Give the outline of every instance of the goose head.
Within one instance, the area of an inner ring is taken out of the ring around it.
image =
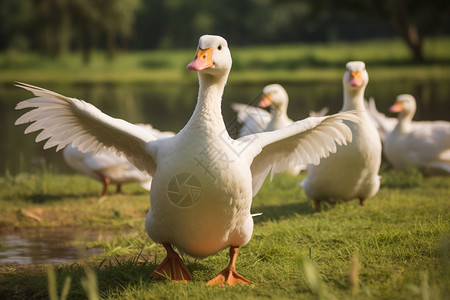
[[[343,77],[344,96],[344,100],[343,111],[351,110],[356,109],[363,111],[365,110],[364,105],[364,92],[369,80],[368,74],[365,68],[365,63],[361,61],[351,61],[346,64],[346,71]]]
[[[396,101],[390,108],[390,112],[397,113],[399,113],[399,118],[402,119],[407,119],[412,120],[413,117],[416,111],[416,103],[415,99],[412,95],[406,94],[402,94],[397,96]]]
[[[258,106],[262,108],[270,107],[273,112],[273,110],[286,113],[289,100],[288,95],[285,89],[281,85],[277,84],[271,84],[264,87],[262,93],[262,97],[258,105]]]
[[[369,78],[368,74],[365,68],[365,63],[361,61],[351,61],[346,64],[346,71],[343,78],[343,83],[346,88],[351,89],[360,89],[368,85]]]
[[[197,71],[200,77],[203,75],[209,75],[215,77],[225,76],[226,79],[231,69],[232,63],[231,54],[226,40],[220,36],[212,35],[204,35],[200,37],[196,54],[192,62],[187,65],[187,70]]]

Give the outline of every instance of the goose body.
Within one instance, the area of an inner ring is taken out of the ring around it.
[[[234,140],[229,137],[221,113],[221,99],[231,66],[231,56],[226,40],[218,36],[205,35],[200,38],[196,55],[187,68],[197,72],[200,85],[196,107],[189,121],[177,135],[164,139],[156,139],[153,135],[133,124],[108,116],[86,102],[68,97],[43,89],[24,84],[18,85],[34,93],[37,97],[19,103],[16,108],[34,108],[17,119],[16,124],[32,122],[25,133],[43,129],[36,141],[48,139],[43,148],[56,146],[58,150],[70,143],[84,151],[97,151],[103,148],[110,148],[125,155],[132,163],[153,176],[150,194],[151,206],[146,218],[145,225],[149,237],[164,246],[168,255],[152,275],[156,277],[177,280],[191,280],[191,275],[171,245],[193,256],[200,257],[211,255],[230,246],[230,265],[208,284],[222,284],[250,283],[235,271],[235,263],[239,248],[249,242],[254,227],[250,211],[252,198],[258,191],[269,172],[276,173],[283,172],[292,160],[300,164],[316,163],[335,149],[351,140],[351,132],[343,120],[358,122],[357,112],[349,112],[318,118],[309,118],[277,131],[258,133]]]
[[[371,98],[367,101],[365,101],[365,105],[366,111],[379,133],[380,138],[383,144],[384,143],[386,136],[394,129],[398,122],[398,119],[396,118],[387,117],[386,115],[378,111],[376,107],[375,100]]]
[[[334,202],[341,201],[348,201],[357,198],[362,205],[364,200],[375,195],[379,188],[380,178],[378,174],[381,162],[381,155],[382,151],[380,139],[377,130],[364,109],[364,91],[368,81],[368,75],[363,62],[348,62],[347,70],[343,78],[344,96],[344,103],[341,111],[356,110],[361,111],[360,122],[348,124],[352,131],[353,139],[346,147],[339,147],[337,152],[322,160],[318,166],[309,165],[307,178],[301,183],[307,196],[315,201],[316,209],[320,208],[320,201]]]
[[[70,167],[79,172],[103,183],[102,197],[107,194],[109,184],[117,184],[117,192],[121,192],[121,185],[129,183],[138,183],[143,189],[150,190],[152,177],[148,173],[141,171],[136,167],[126,158],[111,151],[101,151],[97,153],[89,152],[83,152],[69,144],[63,149],[63,157],[65,161]],[[173,132],[162,132],[154,128],[148,124],[136,124],[147,130],[157,138],[163,138],[173,136]]]
[[[123,184],[137,182],[145,189],[150,190],[151,176],[139,170],[135,167],[124,157],[108,151],[102,151],[96,154],[89,152],[86,153],[81,151],[69,144],[63,149],[63,157],[66,163],[73,169],[98,181],[103,182],[103,189],[102,194],[104,197],[107,193],[109,183],[117,185],[117,192],[120,192],[120,186]]]
[[[423,172],[430,175],[437,174],[450,174],[450,122],[444,121],[412,121],[416,110],[416,103],[413,95],[403,94],[398,96],[395,104],[391,107],[391,111],[399,113],[398,122],[394,129],[387,134],[384,144],[384,153],[389,162],[397,169],[406,169],[412,167],[418,168]]]

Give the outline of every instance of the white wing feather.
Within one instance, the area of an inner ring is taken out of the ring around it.
[[[271,170],[271,179],[274,174],[284,172],[291,164],[306,165],[311,163],[317,165],[321,158],[327,157],[331,153],[335,153],[338,145],[344,145],[352,140],[351,129],[343,122],[346,120],[353,122],[359,122],[358,111],[348,111],[325,117],[312,117],[296,122],[285,128],[269,132],[258,133],[252,136],[252,140],[244,137],[238,141],[256,143],[252,148],[257,148],[262,149],[260,153],[255,156],[251,165],[251,169],[253,178],[253,196],[258,192],[270,170]]]
[[[120,119],[113,118],[105,114],[94,106],[81,100],[70,98],[48,90],[19,82],[16,86],[23,88],[33,93],[36,97],[18,103],[15,109],[33,108],[16,120],[15,125],[31,123],[25,131],[27,133],[42,130],[36,138],[36,142],[48,139],[44,145],[44,149],[56,146],[58,151],[70,143],[84,152],[97,152],[102,149],[107,148],[123,154],[135,165],[140,169],[152,174],[157,167],[151,155],[147,150],[147,144],[156,139],[153,135],[144,129]]]
[[[251,134],[262,132],[266,129],[271,120],[272,117],[270,113],[260,108],[252,106],[239,103],[232,103],[231,106],[233,110],[237,113],[237,120],[243,125],[241,129],[239,135],[242,137]]]

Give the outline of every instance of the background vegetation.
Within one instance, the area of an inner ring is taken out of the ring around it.
[[[73,0],[3,0],[0,4],[0,50],[21,51],[36,51],[51,57],[58,57],[76,49],[83,54],[83,61],[88,64],[91,60],[90,54],[92,49],[104,49],[109,60],[114,59],[117,46],[129,50],[182,47],[191,46],[199,36],[206,33],[223,35],[233,45],[273,44],[307,42],[325,42],[343,40],[354,40],[398,36],[402,39],[410,50],[411,56],[415,61],[425,61],[423,45],[426,38],[433,35],[450,33],[449,17],[450,13],[450,2],[443,0],[363,0],[324,1],[306,0],[232,0],[228,1],[188,0]]]
[[[427,64],[411,63],[408,47],[400,40],[395,38],[348,42],[309,43],[249,46],[231,46],[233,65],[229,80],[229,84],[269,83],[274,82],[287,83],[341,81],[344,65],[351,60],[364,60],[370,73],[371,81],[408,80],[447,82],[450,77],[450,37],[429,38],[423,45],[426,52]],[[161,83],[196,84],[196,75],[186,71],[185,67],[195,54],[195,42],[185,49],[158,49],[123,53],[112,62],[108,61],[101,52],[96,51],[92,53],[93,61],[88,65],[83,65],[80,61],[80,53],[76,52],[57,58],[43,57],[37,53],[5,52],[0,54],[0,82],[10,84],[16,81],[29,82],[36,84],[116,83],[114,84],[141,83],[148,85]]]

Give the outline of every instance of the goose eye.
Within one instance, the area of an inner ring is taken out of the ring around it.
[[[218,47],[219,52],[221,49],[222,51],[222,47],[221,43]]]

